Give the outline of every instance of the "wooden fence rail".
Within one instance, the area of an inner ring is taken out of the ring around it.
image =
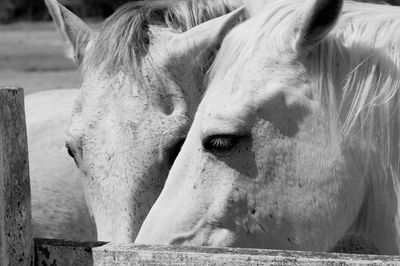
[[[32,239],[31,206],[27,142],[24,106],[24,96],[22,88],[5,88],[0,90],[0,266],[19,265],[57,265],[64,266],[97,265],[101,266],[116,265],[331,265],[400,265],[400,256],[360,255],[288,251],[194,247],[142,246],[136,246],[132,244],[117,244],[100,242],[86,243],[69,242],[61,240]]]
[[[136,246],[132,244],[96,243],[83,243],[65,242],[57,240],[51,240],[35,239],[35,265],[72,265],[76,266],[87,265],[105,266],[116,265],[152,265],[156,266],[161,265],[200,265],[204,266],[213,265],[281,265],[318,266],[377,265],[400,265],[400,256],[359,255],[347,254],[288,251],[245,249],[193,247],[146,246]]]

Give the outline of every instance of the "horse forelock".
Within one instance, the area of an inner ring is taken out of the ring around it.
[[[226,0],[149,0],[145,1],[132,2],[125,5],[120,8],[111,16],[105,21],[100,30],[96,35],[89,46],[88,50],[83,62],[83,73],[91,73],[96,69],[101,69],[109,73],[114,73],[122,70],[137,80],[142,80],[141,66],[143,57],[147,54],[153,38],[150,28],[153,26],[164,27],[173,32],[183,32],[202,23],[225,14],[240,6],[241,0],[236,0],[232,1]]]
[[[386,172],[382,175],[392,175],[395,171],[399,177],[400,165],[399,155],[400,139],[400,30],[399,7],[347,2],[337,26],[332,32],[308,57],[306,62],[310,75],[314,98],[323,103],[328,114],[329,123],[332,127],[331,132],[333,138],[344,139],[356,135],[372,146],[371,151],[379,154],[368,159],[379,158],[379,163]],[[265,41],[267,35],[276,49],[284,45],[285,37],[281,34],[298,15],[301,6],[295,1],[277,1],[268,6],[266,10],[236,27],[224,40],[223,47],[219,52],[215,61],[208,74],[208,82],[217,82],[223,80],[224,76],[232,68],[243,65],[255,58],[254,54]],[[344,67],[349,70],[345,76],[341,75]],[[270,37],[275,34],[279,38]]]

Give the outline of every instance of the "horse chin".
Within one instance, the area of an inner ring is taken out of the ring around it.
[[[172,238],[172,240],[168,241],[169,245],[195,246],[225,247],[232,247],[236,246],[237,240],[235,233],[228,229],[220,228],[222,229],[216,229],[211,231],[206,229],[199,232],[195,234],[190,234],[178,235]]]
[[[201,231],[196,234],[181,234],[174,237],[166,244],[170,245],[191,246],[203,246],[219,248],[225,247],[234,248],[268,248],[275,247],[278,243],[267,245],[262,241],[258,237],[253,234],[246,233],[242,234],[226,228],[218,228],[210,230],[205,229]],[[284,249],[293,249],[293,247],[281,247]]]
[[[208,246],[219,247],[231,247],[236,246],[237,240],[238,240],[235,234],[231,231],[227,229],[218,229],[213,232],[210,236],[208,242]]]

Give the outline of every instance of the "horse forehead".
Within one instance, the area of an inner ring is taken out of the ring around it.
[[[305,74],[305,70],[303,66],[286,60],[280,62],[274,59],[264,59],[249,63],[243,66],[241,71],[237,71],[233,70],[226,74],[223,79],[212,81],[207,96],[206,105],[205,109],[209,114],[214,113],[228,112],[234,115],[248,111],[250,112],[262,107],[267,102],[272,101],[278,95],[289,96],[293,94],[306,93],[309,88],[309,82]]]
[[[73,121],[86,123],[89,121],[102,121],[103,118],[112,115],[120,115],[121,120],[128,121],[141,120],[140,117],[145,113],[151,113],[150,117],[159,119],[159,115],[157,115],[157,106],[151,101],[155,97],[153,92],[148,91],[146,88],[142,87],[138,81],[133,79],[126,73],[120,72],[114,75],[103,74],[99,73],[86,77],[81,90],[81,94],[76,102],[73,112]]]
[[[172,31],[171,29],[165,26],[151,25],[150,29],[149,29],[152,36],[152,40],[153,44],[155,44],[165,42],[174,36],[176,36],[177,33]]]
[[[264,89],[265,85],[271,82],[274,82],[279,79],[283,82],[284,80],[297,78],[297,74],[302,67],[290,51],[281,51],[261,45],[257,45],[257,47],[251,51],[243,51],[237,56],[226,54],[227,58],[233,58],[227,61],[226,63],[224,58],[217,58],[216,62],[213,67],[210,85],[210,87],[218,87],[213,89],[216,93],[226,93],[226,91],[235,91],[244,89],[249,90],[256,90],[260,88]]]
[[[173,31],[167,27],[163,26],[152,25],[149,30],[151,36],[150,37],[150,44],[148,48],[148,52],[152,58],[150,59],[157,62],[159,58],[157,58],[161,56],[162,59],[166,57],[170,57],[168,42],[179,33]]]

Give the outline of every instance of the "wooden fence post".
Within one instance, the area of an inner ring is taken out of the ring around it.
[[[22,88],[4,88],[0,90],[0,266],[17,265],[31,265],[33,261],[33,243],[31,221],[31,206],[30,187],[26,125],[24,107],[24,93]]]

